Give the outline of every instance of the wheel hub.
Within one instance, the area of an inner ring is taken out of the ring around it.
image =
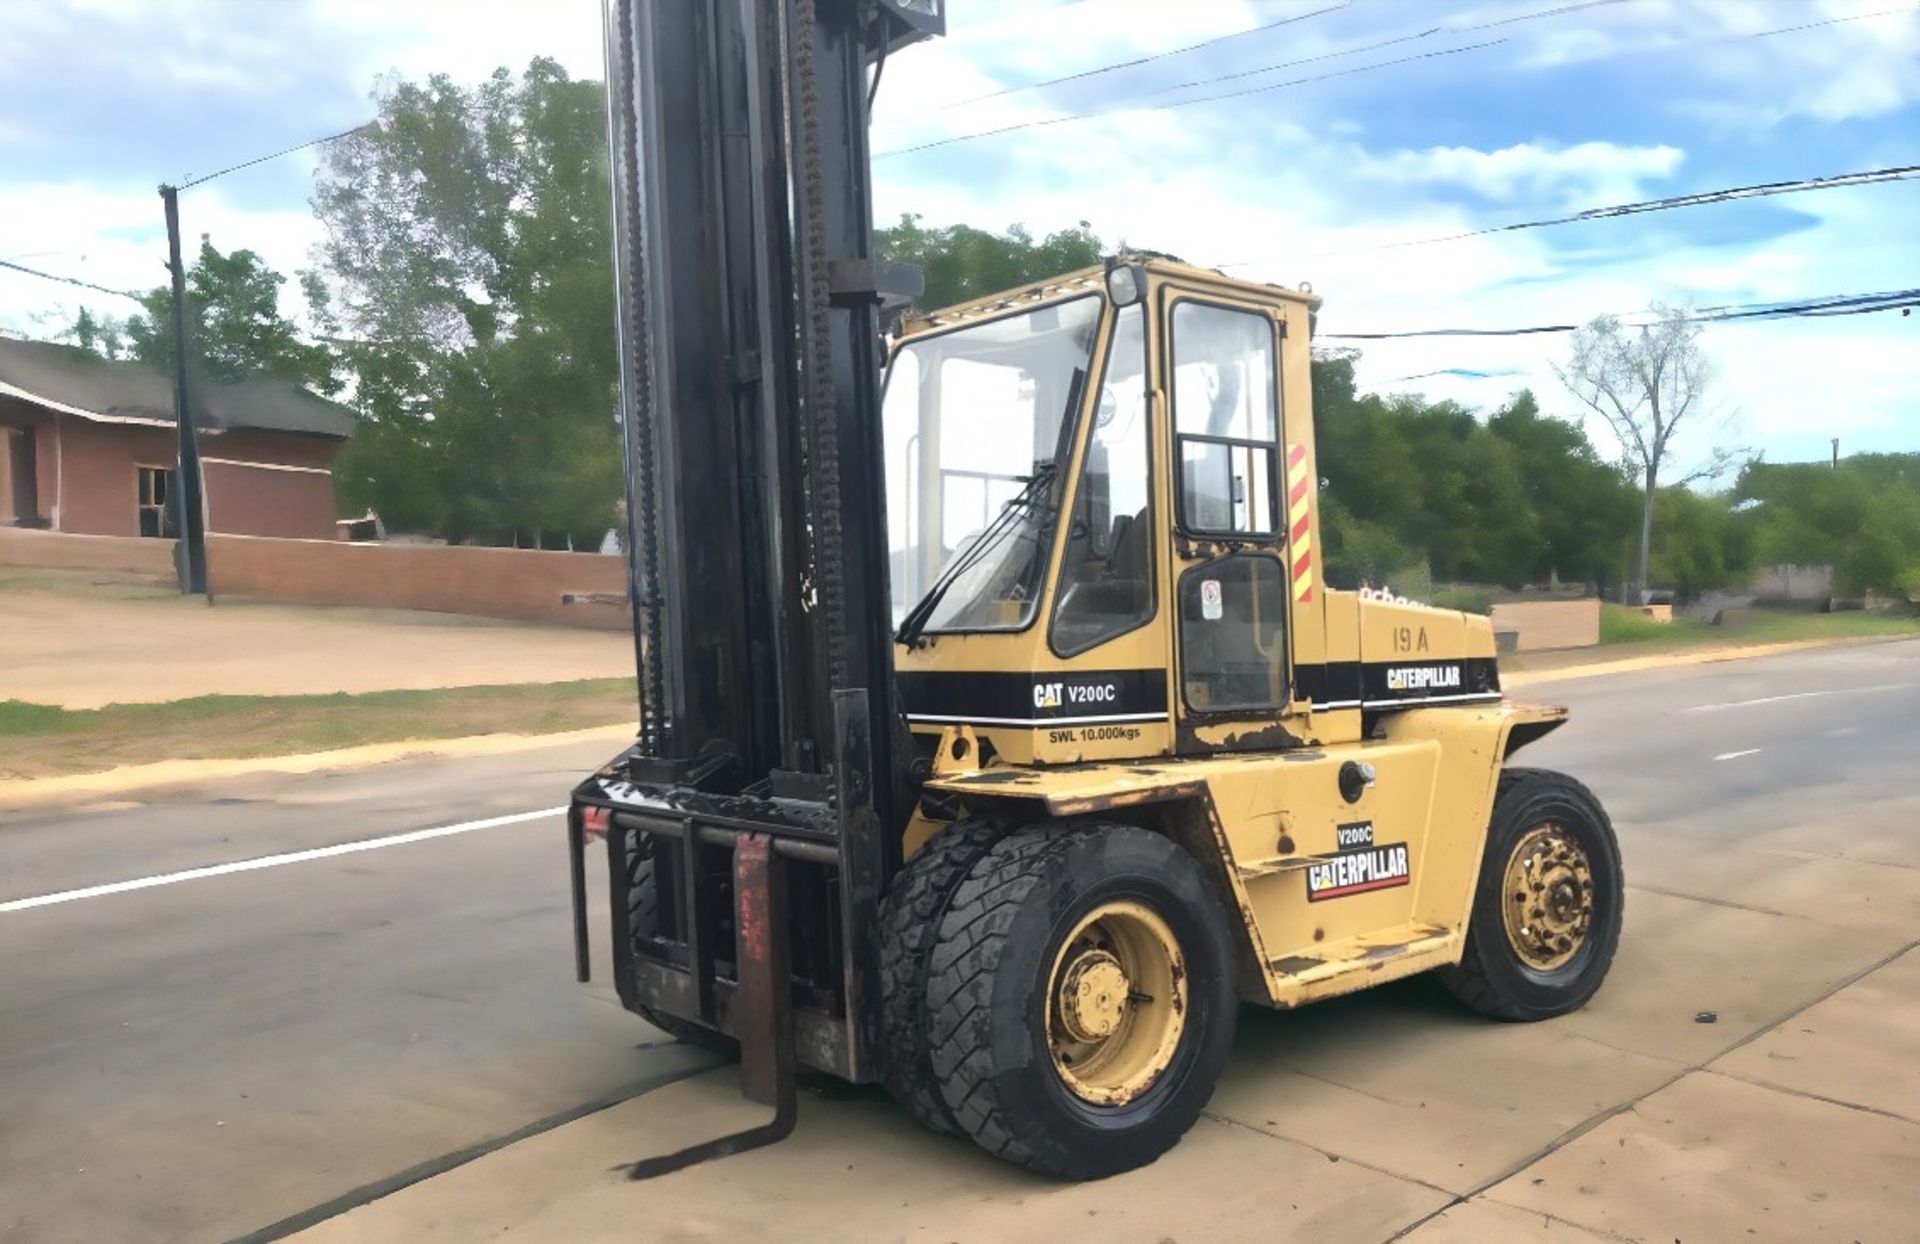
[[[1154,910],[1138,902],[1116,901],[1100,905],[1081,918],[1059,946],[1047,990],[1047,1044],[1054,1068],[1064,1086],[1083,1101],[1102,1106],[1121,1106],[1147,1091],[1170,1065],[1185,1030],[1188,993],[1184,961],[1172,930]]]
[[[1544,823],[1527,832],[1515,843],[1504,872],[1503,918],[1510,945],[1526,966],[1545,972],[1569,963],[1582,946],[1592,920],[1594,899],[1591,865],[1585,850],[1570,832],[1555,823]]]
[[[1100,949],[1090,949],[1078,954],[1062,976],[1058,1004],[1061,1020],[1069,1035],[1079,1042],[1096,1042],[1111,1036],[1122,1024],[1126,1011],[1130,986],[1125,970],[1113,953]]]

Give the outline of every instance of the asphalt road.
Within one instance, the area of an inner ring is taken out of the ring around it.
[[[0,1239],[221,1239],[252,1232],[435,1160],[706,1065],[620,1010],[604,981],[581,988],[571,978],[560,817],[546,815],[367,850],[9,909],[18,900],[553,807],[602,754],[576,747],[473,760],[407,762],[354,773],[256,779],[61,812],[0,812]],[[1525,752],[1525,762],[1575,772],[1603,797],[1620,827],[1630,882],[1628,937],[1614,983],[1563,1031],[1619,1056],[1623,1084],[1720,1051],[1732,1030],[1756,1031],[1913,940],[1920,922],[1913,825],[1920,824],[1920,641],[1546,684],[1521,697],[1572,704],[1574,723]],[[1265,1050],[1322,1050],[1325,1066],[1287,1074],[1291,1107],[1310,1105],[1312,1083],[1383,1076],[1420,1041],[1472,1042],[1502,1028],[1435,1020],[1429,989],[1418,980],[1288,1017],[1249,1012],[1221,1110],[1259,1109],[1271,1087],[1247,1065]],[[1748,920],[1792,917],[1795,955],[1756,965],[1737,943]],[[1489,1158],[1483,1173],[1451,1154],[1419,1188],[1496,1177],[1509,1161]],[[590,1155],[593,1177],[641,1148]],[[1728,1026],[1715,1032],[1690,1017],[1711,1006]],[[1424,1155],[1380,1162],[1419,1169]],[[1595,1105],[1565,1102],[1572,1120]]]

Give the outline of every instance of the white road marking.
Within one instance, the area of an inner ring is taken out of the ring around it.
[[[503,826],[564,814],[568,808],[563,806],[506,815],[269,856],[219,864],[8,901],[0,903],[0,914],[201,879],[315,860]]]
[[[1755,754],[1763,749],[1757,748],[1743,750],[1724,753],[1715,756],[1713,760],[1720,761],[1735,759]]]
[[[1814,697],[1851,694],[1861,694],[1892,690],[1908,690],[1920,688],[1920,684],[1910,683],[1892,683],[1862,687],[1833,689],[1785,694],[1732,702],[1715,703],[1695,706],[1685,710],[1691,712],[1713,712],[1742,707],[1753,706]]]

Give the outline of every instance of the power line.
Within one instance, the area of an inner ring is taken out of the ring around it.
[[[142,301],[144,296],[132,291],[111,288],[78,278],[47,272],[6,260],[0,260],[0,267],[36,277],[102,293]]]
[[[1146,107],[1123,106],[1100,111],[1036,119],[989,130],[955,136],[873,154],[873,160],[925,151],[967,141],[1113,115],[1162,111],[1196,104],[1236,98],[1378,69],[1411,61],[1482,49],[1507,41],[1504,37],[1483,43],[1425,53],[1396,60],[1254,88],[1182,100]],[[1916,6],[1906,6],[1717,39],[1690,41],[1655,50],[1667,51],[1673,48],[1759,39],[1913,10]],[[1581,0],[1581,2],[1455,29],[1436,28],[1443,33],[1456,34],[1556,16],[1615,3],[1627,3],[1633,0]],[[1386,45],[1424,37],[1431,32],[1421,32],[1322,56],[1201,80],[1185,85],[1191,87],[1223,81]]]
[[[1459,35],[1534,20],[1559,16],[1575,11],[1632,2],[1636,0],[1580,0],[1580,2],[1462,27],[1449,26],[1444,24],[1362,45],[1204,79],[1200,79],[1143,93],[1144,97],[1246,78],[1279,70],[1379,49],[1388,46],[1427,38],[1436,34]]]
[[[1197,104],[1280,90],[1285,88],[1378,70],[1412,62],[1479,50],[1502,43],[1504,38],[1448,49],[1424,52],[1383,62],[1320,74],[1238,91],[1178,101],[1142,108],[1121,108],[1102,113],[1073,114],[1024,122],[986,131],[940,139],[910,147],[874,154],[874,160],[908,154],[1017,131],[1070,123],[1118,113],[1165,111]]]
[[[1374,70],[1399,64],[1485,48],[1505,41],[1505,37],[1478,44],[1435,51],[1342,71],[1145,107],[1124,106],[1101,111],[1042,118],[969,134],[955,136],[875,154],[874,159],[912,153],[1027,129],[1046,127],[1120,113],[1164,111],[1193,104],[1231,99]],[[1461,34],[1623,3],[1634,0],[1580,0],[1576,3],[1457,28],[1442,26],[1329,53],[1203,79],[1146,93],[1147,96],[1245,78],[1290,67],[1359,53],[1436,34]],[[1160,55],[1173,55],[1205,45],[1200,44]],[[1105,69],[1123,68],[1137,62],[1124,62]],[[1012,90],[979,97],[992,98]],[[1073,76],[1089,76],[1097,70]]]
[[[1688,323],[1717,323],[1862,314],[1920,306],[1920,287],[1869,294],[1825,295],[1785,303],[1741,304],[1704,308],[1678,319]],[[1386,332],[1348,333],[1317,333],[1316,337],[1335,340],[1379,340],[1436,337],[1506,337],[1573,332],[1584,325],[1568,323],[1506,328],[1441,328]]]
[[[229,166],[208,174],[182,182],[177,188],[182,190],[194,187],[222,176],[310,148],[351,136],[374,126],[377,122],[369,121],[340,132],[311,140]]]
[[[1180,47],[1124,61],[1104,65],[1050,79],[1007,87],[949,103],[908,116],[902,120],[912,120],[976,103],[1090,78],[1139,66],[1252,36],[1349,7],[1353,0],[1343,0],[1338,4],[1266,23]]]
[[[1807,30],[1837,24],[1914,11],[1919,5],[1909,5],[1873,12],[1846,15],[1790,27],[1725,37],[1711,42],[1738,42]]]
[[[1920,178],[1920,165],[1907,165],[1789,181],[1762,183],[1592,208],[1568,215],[1486,227],[1458,233],[1305,254],[1233,261],[1214,265],[1222,269],[1350,255],[1458,241],[1495,234],[1746,199]]]

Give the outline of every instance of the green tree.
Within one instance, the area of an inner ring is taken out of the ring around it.
[[[1764,564],[1812,564],[1833,566],[1835,590],[1850,596],[1872,591],[1904,594],[1920,586],[1920,454],[1865,454],[1845,459],[1837,465],[1749,463],[1735,484],[1734,495],[1747,507],[1757,558]]]
[[[280,289],[286,278],[266,265],[257,253],[243,249],[222,254],[205,234],[185,280],[193,356],[200,375],[224,383],[259,374],[278,376],[327,394],[337,393],[343,384],[332,351],[310,339],[280,309]],[[63,336],[84,352],[108,359],[130,358],[171,374],[174,364],[173,304],[170,286],[158,286],[141,297],[142,309],[119,321],[83,308]]]
[[[280,313],[279,292],[286,278],[268,267],[256,252],[242,249],[222,254],[204,234],[197,254],[187,273],[186,288],[192,355],[201,374],[216,381],[234,381],[260,372],[292,380],[324,393],[337,393],[341,386],[333,355],[325,346],[306,339],[296,324]],[[144,313],[135,313],[123,324],[128,352],[135,359],[171,373],[174,363],[172,289],[161,285],[143,296]]]
[[[1617,467],[1602,460],[1579,424],[1542,415],[1532,392],[1523,390],[1487,421],[1490,432],[1514,451],[1541,537],[1538,551],[1523,576],[1536,581],[1551,576],[1591,584],[1603,591],[1619,577],[1639,509],[1634,487]]]
[[[1436,580],[1518,583],[1528,580],[1545,554],[1546,538],[1528,491],[1525,455],[1466,410],[1453,403],[1432,403],[1410,396],[1359,395],[1353,375],[1357,354],[1340,349],[1314,359],[1312,376],[1318,460],[1323,482],[1321,517],[1330,574],[1342,584],[1392,573],[1385,563],[1406,553],[1402,566],[1425,560]]]
[[[321,317],[345,342],[341,352],[354,377],[364,426],[335,466],[344,502],[378,509],[391,525],[484,540],[595,540],[612,522],[620,484],[616,341],[603,87],[595,81],[573,81],[555,61],[536,57],[518,77],[502,68],[477,87],[464,88],[445,75],[382,86],[376,122],[329,147],[312,203],[327,232],[309,283],[322,298]]]
[[[924,292],[914,303],[923,310],[936,309],[1097,264],[1106,252],[1086,221],[1036,240],[1024,225],[1015,224],[998,234],[963,224],[929,229],[918,214],[905,213],[895,225],[875,230],[876,251],[888,259],[921,267],[925,280]]]
[[[1656,510],[1650,563],[1653,580],[1687,597],[1749,580],[1753,567],[1751,536],[1734,508],[1731,494],[1711,495],[1698,493],[1682,485],[1661,489],[1655,501]]]
[[[88,354],[110,360],[122,358],[126,349],[124,322],[109,316],[95,316],[91,310],[83,307],[79,312],[72,325],[55,338],[70,340],[75,347]]]

